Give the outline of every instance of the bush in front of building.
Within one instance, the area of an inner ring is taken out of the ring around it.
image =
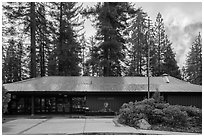
[[[193,127],[200,126],[198,127],[202,127],[202,110],[198,108],[190,106],[176,106],[178,107],[183,111],[185,111],[186,112],[188,116],[188,121],[190,126],[191,125]]]
[[[2,87],[2,114],[4,114],[8,111],[7,107],[8,109],[8,104],[10,100],[11,96],[8,92],[4,87],[3,85]]]
[[[179,107],[172,105],[168,106],[167,108],[165,108],[162,110],[164,114],[164,117],[162,118],[163,120],[163,124],[171,127],[178,127],[182,126],[183,127],[187,126],[187,113],[185,111],[181,111]]]
[[[184,128],[189,129],[189,127],[197,127],[201,128],[202,126],[202,113],[201,109],[194,107],[190,106],[172,105],[168,104],[170,103],[165,103],[161,98],[161,101],[157,95],[157,99],[153,98],[143,100],[138,102],[136,101],[123,104],[119,112],[118,118],[118,122],[122,124],[124,124],[138,128],[137,125],[139,120],[141,119],[145,119],[149,124],[154,125],[162,125],[171,128]]]
[[[135,127],[137,127],[137,124],[140,119],[144,119],[148,121],[151,125],[161,124],[166,125],[173,127],[184,126],[187,122],[187,116],[186,118],[187,113],[180,111],[179,108],[171,106],[171,105],[164,103],[163,104],[159,102],[157,103],[155,99],[151,98],[150,99],[146,99],[142,101],[137,102],[137,101],[134,103],[130,102],[129,104],[124,104],[121,108],[119,113],[118,122],[124,124]]]
[[[147,118],[145,114],[145,108],[148,106],[139,105],[135,106],[135,103],[131,102],[127,103],[129,104],[124,103],[126,104],[123,104],[119,112],[118,122],[122,124],[127,124],[125,125],[133,126],[137,125],[138,121],[138,120],[143,119],[147,120]]]

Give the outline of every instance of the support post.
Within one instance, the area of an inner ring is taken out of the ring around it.
[[[32,95],[31,98],[31,116],[34,116],[34,95]]]
[[[149,71],[150,65],[150,47],[151,43],[150,32],[149,33],[150,29],[150,17],[148,17],[148,43],[147,41],[148,47],[148,55],[147,64],[147,68],[148,82],[148,100],[150,97],[150,73],[149,75],[150,71],[149,73],[150,69]]]
[[[148,100],[150,97],[150,82],[149,69],[150,63],[149,56],[150,52],[149,45],[148,46],[148,71],[147,69],[148,73]]]

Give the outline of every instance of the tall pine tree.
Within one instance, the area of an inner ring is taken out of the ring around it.
[[[196,38],[192,45],[189,53],[188,54],[186,62],[186,67],[187,81],[188,81],[194,84],[202,85],[202,38],[200,32],[199,34]]]
[[[97,62],[100,62],[99,58],[98,58],[100,54],[99,52],[100,50],[98,46],[99,45],[94,37],[90,37],[89,41],[88,45],[89,43],[89,52],[88,56],[89,56],[86,62],[85,63],[85,75],[90,76],[102,76],[102,69],[99,63]]]
[[[77,36],[78,36],[74,30],[73,27],[77,27],[81,25],[82,25],[83,22],[80,22],[78,18],[79,18],[79,14],[81,9],[81,6],[76,6],[76,3],[74,2],[59,2],[61,3],[56,3],[57,8],[58,6],[59,11],[56,17],[56,18],[59,23],[59,28],[57,34],[57,42],[58,40],[57,49],[57,54],[56,54],[58,58],[58,75],[65,76],[69,76],[73,75],[75,76],[80,75],[80,69],[79,64],[81,61],[81,59],[79,57],[81,45],[77,42]]]
[[[80,75],[80,66],[79,68],[80,56],[79,58],[80,45],[77,41],[77,36],[78,30],[74,31],[75,27],[82,25],[83,22],[79,21],[78,17],[80,10],[81,6],[76,6],[76,3],[71,2],[63,3],[50,3],[18,2],[4,4],[3,9],[5,15],[7,19],[18,27],[19,32],[21,32],[21,35],[17,35],[18,39],[22,38],[25,40],[22,41],[23,47],[27,46],[30,50],[25,54],[28,58],[27,64],[29,64],[25,70],[31,71],[27,75],[31,77],[50,75]]]
[[[17,41],[12,38],[8,40],[9,46],[6,52],[6,55],[4,59],[3,68],[3,83],[9,83],[19,81],[21,80],[21,58],[20,54],[21,56],[21,51],[18,49],[20,45],[15,43],[17,43]]]
[[[10,11],[6,12],[4,7],[3,10],[3,18],[2,41],[2,72],[3,83],[20,81],[20,80],[28,78],[27,73],[28,75],[26,67],[28,66],[27,63],[27,58],[25,58],[27,50],[27,46],[23,44],[23,35],[22,30],[19,29],[19,27],[15,27],[19,25],[20,24],[16,20],[9,18],[8,17]],[[7,13],[5,16],[5,12]]]
[[[177,64],[177,61],[175,59],[175,54],[172,49],[171,47],[172,43],[171,44],[169,40],[168,39],[168,38],[166,34],[165,41],[165,47],[163,55],[164,53],[164,62],[162,64],[162,72],[170,75],[177,78],[181,79],[181,74],[179,68]]]
[[[146,19],[147,15],[140,7],[137,11],[136,16],[131,20],[132,22],[131,26],[127,29],[131,35],[129,39],[129,43],[130,42],[132,46],[129,52],[131,60],[130,62],[130,66],[129,73],[128,75],[135,76],[140,76],[144,75],[143,73],[145,68],[144,67],[146,63],[145,58],[147,50],[146,47],[147,43],[146,42],[146,37],[145,33],[147,32],[147,24]]]
[[[30,49],[29,53],[25,54],[29,57],[29,68],[28,68],[30,72],[28,75],[32,78],[37,76],[37,69],[38,71],[37,65],[38,61],[37,56],[41,50],[39,51],[35,50],[40,47],[38,47],[37,40],[40,39],[41,36],[36,33],[38,31],[37,25],[41,23],[38,22],[39,12],[38,8],[40,5],[40,3],[28,2],[10,2],[12,3],[7,3],[3,5],[3,7],[4,13],[8,20],[16,23],[14,24],[18,26],[19,35],[17,36],[20,40],[20,38],[24,39],[24,41],[22,41],[23,46],[27,45],[28,43],[30,44],[29,49]]]
[[[92,15],[95,17],[95,21],[97,29],[98,29],[97,34],[97,40],[100,40],[101,42],[100,46],[98,47],[99,49],[99,60],[100,65],[103,69],[103,76],[121,76],[122,74],[122,67],[121,63],[124,62],[125,55],[124,54],[124,49],[126,48],[124,44],[125,42],[123,35],[122,37],[122,32],[126,27],[128,18],[128,14],[133,13],[134,13],[134,10],[129,3],[125,2],[105,2],[103,3],[99,3],[94,7],[96,8],[92,8],[85,12],[86,15]]]
[[[172,44],[165,33],[165,29],[162,16],[161,13],[158,13],[154,27],[153,32],[153,40],[154,42],[151,53],[152,52],[150,61],[151,67],[151,71],[153,76],[160,76],[165,73],[166,73],[169,75],[179,78],[181,78],[181,76],[179,68],[175,59],[175,52],[174,54],[171,46]]]
[[[165,32],[163,20],[161,13],[158,13],[156,19],[156,21],[154,27],[154,44],[153,53],[154,53],[152,58],[151,60],[152,72],[153,76],[159,76],[163,74],[165,72],[162,72],[162,64],[164,57],[163,59],[163,55],[162,53],[164,52],[165,36]]]

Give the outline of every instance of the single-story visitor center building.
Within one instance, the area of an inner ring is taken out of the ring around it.
[[[128,102],[137,100],[138,101],[142,100],[147,97],[148,93],[148,77],[108,77],[70,76],[45,76],[7,84],[3,85],[8,91],[11,95],[11,100],[8,105],[8,114],[76,114],[84,114],[86,110],[95,112],[100,111],[104,111],[103,109],[108,107],[110,111],[118,112],[123,103],[128,103]],[[189,106],[195,106],[201,108],[202,106],[202,86],[189,83],[170,76],[162,76],[158,77],[150,77],[150,83],[149,87],[150,91],[150,96],[152,96],[154,92],[159,92],[163,96],[165,101],[171,104],[177,104]]]

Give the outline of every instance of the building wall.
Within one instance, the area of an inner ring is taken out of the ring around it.
[[[90,111],[99,111],[103,109],[104,108],[104,104],[106,101],[109,105],[110,109],[116,112],[119,111],[120,107],[124,104],[122,103],[129,103],[130,101],[135,102],[135,100],[140,101],[147,97],[147,93],[142,92],[132,93],[126,93],[128,92],[121,94],[117,93],[113,94],[109,93],[108,95],[107,93],[101,94],[88,94],[86,97],[86,105],[89,107]],[[195,106],[199,108],[202,108],[202,93],[200,92],[195,93],[179,92],[172,93],[166,92],[162,93],[161,91],[161,95],[164,96],[166,102],[167,102],[173,105],[174,105]],[[152,93],[151,92],[150,97],[154,94]]]
[[[88,94],[86,97],[86,105],[89,107],[90,111],[101,111],[104,107],[104,103],[108,103],[109,107],[111,110],[116,112],[119,111],[120,107],[125,103],[129,103],[130,101],[135,102],[136,100],[139,101],[144,99],[146,93],[138,93],[134,94],[130,93],[125,93],[121,94],[117,93],[113,94],[109,93],[105,93],[103,94]]]
[[[36,97],[41,98],[39,97],[44,98],[46,102],[54,97],[56,98],[55,105],[55,109],[56,107],[55,113],[59,113],[57,107],[56,109],[58,103],[61,103],[57,100],[60,98],[64,98],[64,105],[66,105],[66,98],[69,98],[71,108],[70,109],[72,114],[74,110],[73,107],[73,99],[71,102],[71,99],[78,97],[85,98],[85,104],[88,108],[89,106],[90,111],[100,111],[105,108],[104,107],[104,103],[108,103],[110,110],[115,111],[113,112],[118,112],[121,106],[125,103],[129,103],[130,101],[134,102],[137,101],[135,100],[140,101],[147,97],[147,92],[94,92],[87,92],[79,93],[71,95],[68,95],[67,92],[61,93],[60,94],[62,95],[55,94],[51,94],[39,92],[40,93],[35,93],[35,108],[37,111],[36,98]],[[176,92],[172,93],[168,92],[161,92],[161,95],[164,96],[166,102],[167,102],[173,105],[177,105],[194,106],[201,108],[202,108],[202,92],[195,92],[191,93],[187,92]],[[33,94],[28,94],[24,93],[16,93],[16,98],[12,98],[10,103],[9,104],[9,113],[12,114],[30,114],[31,112],[31,95]],[[46,109],[44,113],[54,113],[49,109],[50,108]],[[43,105],[41,103],[41,114]],[[152,96],[153,92],[149,95]],[[65,94],[67,95],[65,98]],[[14,103],[11,102],[14,101]],[[75,112],[78,113],[78,111]]]
[[[202,92],[188,93],[190,92],[186,93],[188,92],[176,92],[174,93],[166,93],[164,94],[167,102],[170,104],[175,105],[193,106],[195,106],[199,108],[202,108]]]

